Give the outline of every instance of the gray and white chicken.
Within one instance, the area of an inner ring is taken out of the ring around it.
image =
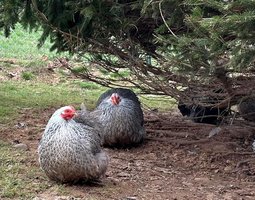
[[[97,102],[97,106],[94,112],[99,114],[98,118],[103,127],[101,135],[102,135],[102,143],[104,146],[119,147],[126,147],[141,143],[144,138],[146,133],[143,125],[144,123],[144,118],[139,99],[134,92],[128,89],[120,88],[115,88],[107,91],[102,94],[99,98]]]
[[[42,136],[38,149],[40,166],[50,179],[61,182],[75,182],[80,180],[84,180],[86,181],[99,179],[106,172],[108,164],[108,157],[104,151],[102,151],[100,144],[100,125],[91,118],[90,114],[85,111],[83,111],[77,114],[76,110],[71,106],[66,106],[57,110],[51,117]]]

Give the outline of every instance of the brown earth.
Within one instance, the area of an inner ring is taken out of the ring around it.
[[[181,200],[188,199],[214,200],[223,199],[230,200],[244,199],[242,200],[255,199],[255,156],[252,151],[252,144],[255,133],[255,128],[248,126],[242,121],[235,120],[233,125],[229,126],[221,126],[217,134],[209,138],[208,136],[211,130],[215,130],[216,126],[204,124],[197,124],[185,119],[177,112],[165,113],[145,112],[145,125],[148,133],[148,137],[144,143],[139,147],[128,149],[106,149],[111,158],[109,168],[106,175],[99,184],[64,185],[70,192],[65,196],[58,195],[51,187],[46,191],[38,195],[37,200],[44,199],[119,199],[131,200],[150,199],[164,200],[169,199]],[[25,161],[32,165],[38,166],[36,149],[43,130],[48,119],[55,109],[45,110],[32,110],[34,109],[21,110],[20,117],[11,127],[2,127],[0,137],[10,142],[17,141],[27,144],[29,148],[30,159]],[[56,183],[49,181],[53,188]]]

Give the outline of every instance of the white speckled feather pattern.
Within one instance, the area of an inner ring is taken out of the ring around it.
[[[62,182],[71,182],[81,180],[87,180],[96,179],[105,174],[108,163],[108,158],[105,152],[103,152],[100,146],[100,138],[99,131],[96,125],[93,127],[93,122],[89,122],[89,119],[83,118],[89,123],[81,123],[77,122],[73,119],[69,120],[64,120],[59,114],[66,108],[64,107],[58,110],[53,114],[48,123],[39,145],[38,149],[39,155],[39,160],[41,167],[45,172],[48,177],[54,180]]]
[[[143,126],[144,119],[143,118],[143,112],[141,108],[140,103],[135,93],[128,89],[121,88],[112,89],[107,91],[100,96],[98,101],[96,110],[94,112],[99,112],[99,120],[103,127],[102,135],[103,141],[102,143],[107,146],[131,146],[135,144],[138,144],[142,142],[145,136],[145,130]],[[110,98],[113,93],[117,93],[121,99],[120,103],[117,105],[113,105]]]

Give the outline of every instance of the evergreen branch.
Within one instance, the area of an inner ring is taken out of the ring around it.
[[[161,5],[163,1],[164,0],[161,0],[159,3],[159,8],[161,17],[165,25],[168,29],[171,34],[176,38],[178,39],[178,38],[175,34],[170,28],[167,23],[164,17],[162,10]]]

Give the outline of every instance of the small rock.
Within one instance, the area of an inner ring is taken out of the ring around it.
[[[196,155],[198,153],[195,151],[188,151],[187,153],[190,155]]]
[[[119,177],[130,177],[130,174],[123,172],[121,172],[116,175]]]
[[[152,112],[158,112],[158,109],[156,108],[151,109]]]
[[[137,200],[137,197],[126,197],[123,199],[128,200]]]
[[[226,166],[224,169],[224,171],[228,172],[232,170],[232,167],[230,166]]]
[[[255,140],[252,144],[252,148],[255,153]]]
[[[25,128],[26,126],[26,124],[22,122],[20,122],[14,126],[17,128]]]
[[[81,198],[76,197],[78,198],[71,196],[59,196],[54,199],[55,200],[81,200]]]
[[[17,73],[13,73],[12,72],[8,73],[8,76],[11,78],[13,78],[17,76]]]
[[[13,139],[13,144],[19,144],[21,142],[17,139],[15,139],[14,141]]]
[[[35,197],[31,200],[42,200],[42,198],[36,197]]]
[[[28,145],[27,145],[23,143],[21,143],[13,145],[13,147],[21,150],[27,151],[28,149]]]
[[[215,135],[219,134],[221,132],[222,128],[220,127],[215,127],[217,128],[213,128],[210,132],[208,136],[210,138],[214,136]]]
[[[209,178],[205,177],[196,177],[198,178],[194,178],[194,181],[202,182],[206,182],[210,181]]]

